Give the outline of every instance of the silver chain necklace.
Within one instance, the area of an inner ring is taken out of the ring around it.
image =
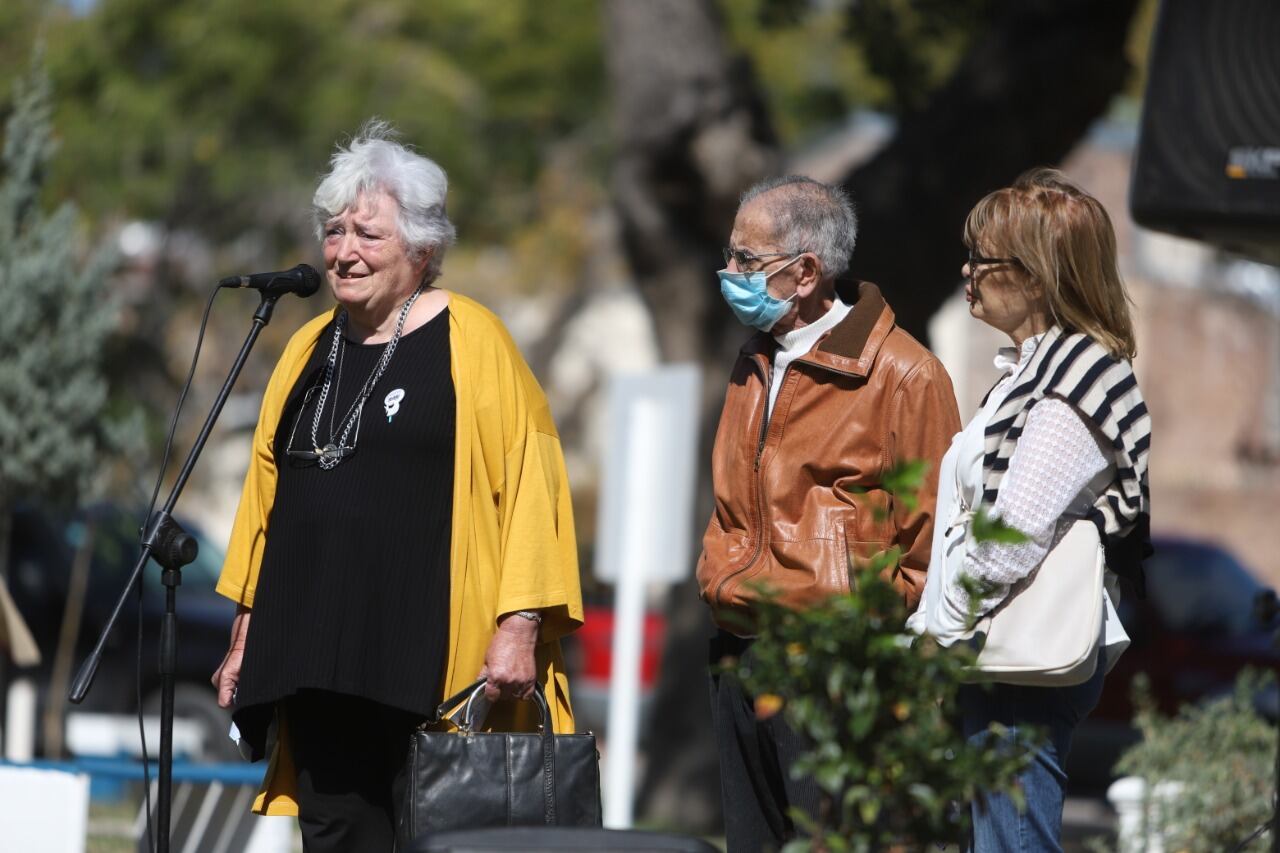
[[[323,411],[332,386],[334,390],[334,410],[337,406],[336,385],[333,381],[339,354],[344,348],[344,334],[348,316],[345,308],[334,323],[334,335],[326,361],[325,376],[313,418],[311,430],[311,439],[319,468],[329,471],[338,465],[343,458],[355,450],[346,443],[354,428],[358,437],[358,428],[364,404],[386,369],[395,351],[411,308],[426,286],[424,282],[406,301],[400,311],[394,331],[374,369],[364,383],[348,411],[340,422],[341,436],[335,436],[331,411],[329,441],[321,448],[318,435]]]
[[[336,420],[337,402],[338,396],[340,392],[341,382],[345,357],[345,339],[340,347],[338,356],[335,376],[333,381],[332,390],[335,402],[334,406],[330,408],[329,427],[329,434],[331,437],[337,434]]]

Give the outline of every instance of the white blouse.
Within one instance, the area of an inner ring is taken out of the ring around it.
[[[906,623],[916,633],[929,633],[945,646],[969,636],[969,598],[959,580],[962,574],[981,582],[992,591],[978,602],[977,614],[984,614],[1003,601],[1012,585],[1034,571],[1077,516],[1083,515],[1114,477],[1116,467],[1103,438],[1072,405],[1057,397],[1046,397],[1031,408],[991,513],[1029,537],[1022,543],[975,542],[966,536],[965,508],[978,506],[983,488],[984,429],[1010,393],[1042,338],[1038,336],[1024,341],[1020,351],[1010,346],[999,350],[994,365],[1005,372],[982,408],[955,438],[941,462],[933,550],[925,590],[916,613]],[[1114,574],[1106,573],[1104,639],[1109,666],[1129,643],[1113,608],[1119,594]]]

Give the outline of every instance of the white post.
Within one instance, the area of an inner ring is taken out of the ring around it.
[[[8,691],[8,705],[6,717],[4,752],[6,759],[13,762],[30,762],[34,757],[36,730],[36,691],[32,679],[28,677],[18,677],[13,680]]]
[[[645,373],[613,375],[610,382],[594,570],[600,580],[614,585],[614,626],[604,763],[604,825],[624,830],[632,825],[641,703],[641,671],[646,593],[652,585],[678,582],[689,573],[700,373],[694,365],[668,365]]]
[[[636,513],[623,523],[621,561],[617,568],[610,696],[607,729],[605,827],[627,830],[632,824],[640,700],[640,676],[647,563],[654,552],[648,540],[655,532],[643,529],[646,514]],[[634,507],[648,506],[661,499],[660,466],[661,407],[655,401],[642,398],[635,401],[628,448],[625,506]]]

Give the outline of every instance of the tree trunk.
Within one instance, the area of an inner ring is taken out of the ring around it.
[[[603,6],[617,150],[612,179],[613,198],[622,228],[623,244],[641,295],[652,313],[663,360],[693,362],[703,367],[703,457],[710,446],[710,435],[733,350],[740,343],[720,304],[714,271],[723,266],[719,250],[726,240],[741,191],[777,167],[776,142],[746,60],[729,56],[716,7],[708,0],[611,0]],[[640,790],[638,812],[669,825],[708,831],[720,824],[719,778],[710,726],[704,653],[711,626],[692,580],[674,586],[667,609],[668,639],[653,717],[644,734],[649,769]],[[702,478],[695,528],[699,536],[710,506],[709,482]],[[689,542],[691,565],[697,542]]]
[[[654,316],[663,356],[671,361],[701,361],[723,342],[725,326],[719,306],[714,274],[723,264],[719,255],[742,190],[777,167],[776,142],[746,59],[728,55],[716,9],[709,0],[612,0],[603,7],[617,147],[611,188],[622,226],[624,245],[639,287]]]
[[[13,518],[12,503],[0,497],[0,582],[7,582],[9,574],[9,567]]]
[[[12,544],[12,503],[0,496],[0,584],[8,584],[10,556]],[[7,700],[12,668],[9,648],[0,648],[0,756],[4,756],[4,747],[7,734],[5,724],[7,717]]]
[[[83,537],[74,554],[69,577],[67,598],[54,657],[43,718],[44,758],[51,760],[63,758],[65,743],[65,705],[83,613],[95,540],[95,523],[86,517]]]

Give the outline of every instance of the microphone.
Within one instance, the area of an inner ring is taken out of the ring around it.
[[[295,293],[302,297],[311,297],[320,287],[320,274],[308,264],[300,264],[288,270],[227,277],[219,281],[219,287],[240,288],[250,288],[258,290],[267,296],[278,296],[288,293]]]

